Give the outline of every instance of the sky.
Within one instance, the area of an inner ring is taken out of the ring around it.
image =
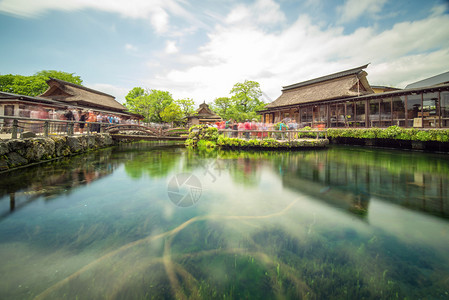
[[[175,99],[191,98],[198,104],[203,102],[210,103],[217,97],[230,97],[230,91],[235,83],[251,80],[259,82],[265,102],[271,102],[281,95],[281,87],[371,63],[366,70],[370,84],[404,88],[407,84],[449,71],[449,0],[254,0],[248,1],[226,0],[63,0],[0,0],[0,74],[32,75],[41,70],[55,70],[68,72],[80,76],[85,86],[113,95],[119,102],[124,103],[126,94],[134,87],[169,91]]]

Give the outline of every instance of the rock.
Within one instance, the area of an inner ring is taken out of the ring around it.
[[[23,157],[19,154],[15,152],[11,152],[6,155],[7,157],[8,165],[11,169],[11,167],[16,167],[22,165],[24,165],[28,163],[28,160]]]
[[[55,143],[55,156],[58,157],[63,156],[67,156],[71,154],[70,148],[67,143],[67,137],[59,136],[51,137],[51,138]]]
[[[4,141],[0,141],[0,156],[5,154],[9,152],[9,149],[7,143]]]
[[[0,158],[0,171],[4,171],[9,169],[7,161],[5,158]]]
[[[28,131],[24,131],[26,132],[21,133],[20,137],[21,139],[28,138],[32,138],[36,137],[36,134],[34,132]]]
[[[72,153],[75,153],[83,151],[82,141],[82,137],[76,137],[70,136],[68,137],[67,138],[67,145]]]
[[[55,143],[53,139],[47,138],[31,138],[25,140],[26,142],[27,148],[26,152],[24,156],[27,160],[31,162],[35,162],[41,160],[45,160],[53,157],[55,153]]]
[[[12,139],[7,141],[8,150],[10,150],[7,152],[13,152],[17,153],[22,156],[24,156],[26,152],[26,141],[24,140],[16,139]]]

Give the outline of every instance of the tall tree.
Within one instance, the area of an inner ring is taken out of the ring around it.
[[[212,108],[215,113],[216,113],[222,118],[227,120],[233,118],[234,113],[235,109],[233,107],[233,103],[229,97],[219,97],[214,100],[212,104]]]
[[[172,95],[167,91],[153,90],[151,90],[149,96],[150,101],[152,108],[152,112],[151,121],[154,122],[159,123],[163,122],[161,115],[165,108],[170,105],[173,101]]]
[[[51,77],[62,80],[70,82],[76,84],[81,85],[82,83],[80,76],[75,76],[74,73],[69,73],[60,71],[50,70],[43,70],[38,72],[31,76],[15,75],[10,74],[4,75],[0,75],[0,91],[24,95],[33,96],[37,96],[45,92],[48,87],[46,81]]]
[[[180,99],[175,101],[180,107],[183,114],[183,117],[186,117],[194,113],[195,111],[194,105],[195,106],[194,100],[193,100],[189,98],[184,98],[186,99]]]
[[[125,98],[126,99],[125,106],[131,111],[135,110],[135,99],[141,96],[143,96],[147,94],[143,88],[139,87],[134,87],[133,89],[129,91],[129,92]]]
[[[127,107],[129,111],[143,115],[145,118],[145,122],[152,122],[161,123],[163,120],[161,114],[167,106],[173,102],[173,99],[170,93],[166,91],[154,90],[145,90],[140,87],[134,87],[128,94],[125,98],[126,100],[125,106]]]
[[[69,73],[61,71],[51,70],[43,70],[34,74],[34,76],[39,76],[45,78],[47,81],[50,77],[54,78],[73,83],[81,86],[83,81],[80,76],[75,75],[75,73]]]
[[[259,100],[259,98],[262,94],[259,83],[254,81],[245,80],[243,83],[236,83],[230,92],[232,96],[233,107],[235,108],[234,114],[234,118],[238,120],[251,119],[259,119],[260,117],[257,113],[257,111],[262,109],[266,106],[263,101]]]
[[[161,117],[164,122],[168,122],[173,124],[175,122],[181,122],[184,116],[183,112],[181,108],[177,103],[173,102],[172,103],[165,107],[163,111],[160,113]]]

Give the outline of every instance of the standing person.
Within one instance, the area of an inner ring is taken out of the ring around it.
[[[244,124],[244,130],[248,132],[245,132],[245,138],[248,139],[249,139],[250,134],[249,132],[251,129],[251,124],[249,120],[247,119]]]
[[[85,124],[84,122],[86,122],[88,117],[87,118],[87,114],[84,112],[81,111],[79,112],[80,116],[79,121],[84,123],[80,123],[79,125],[80,133],[82,134],[84,130]]]
[[[238,131],[237,133],[238,129],[238,123],[234,120],[232,120],[232,129],[235,131],[233,135],[235,137],[239,136],[238,135]]]
[[[75,119],[73,112],[69,109],[68,108],[64,114],[64,119],[68,121],[74,121]],[[63,125],[62,132],[64,132],[68,131],[68,123],[65,123],[65,125]]]

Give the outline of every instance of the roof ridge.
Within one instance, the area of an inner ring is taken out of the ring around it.
[[[48,83],[48,82],[53,80],[59,82],[63,84],[72,86],[73,87],[78,88],[91,92],[98,94],[107,96],[111,97],[115,99],[115,97],[109,94],[96,90],[80,85],[79,85],[69,82],[59,79],[51,77],[50,76],[48,81],[47,79],[47,85]]]
[[[370,63],[369,62],[368,64],[358,67],[338,72],[320,77],[301,82],[286,86],[282,86],[282,91],[288,90],[304,86],[321,82],[346,76],[354,74],[358,74],[360,72],[364,69],[367,68]]]

